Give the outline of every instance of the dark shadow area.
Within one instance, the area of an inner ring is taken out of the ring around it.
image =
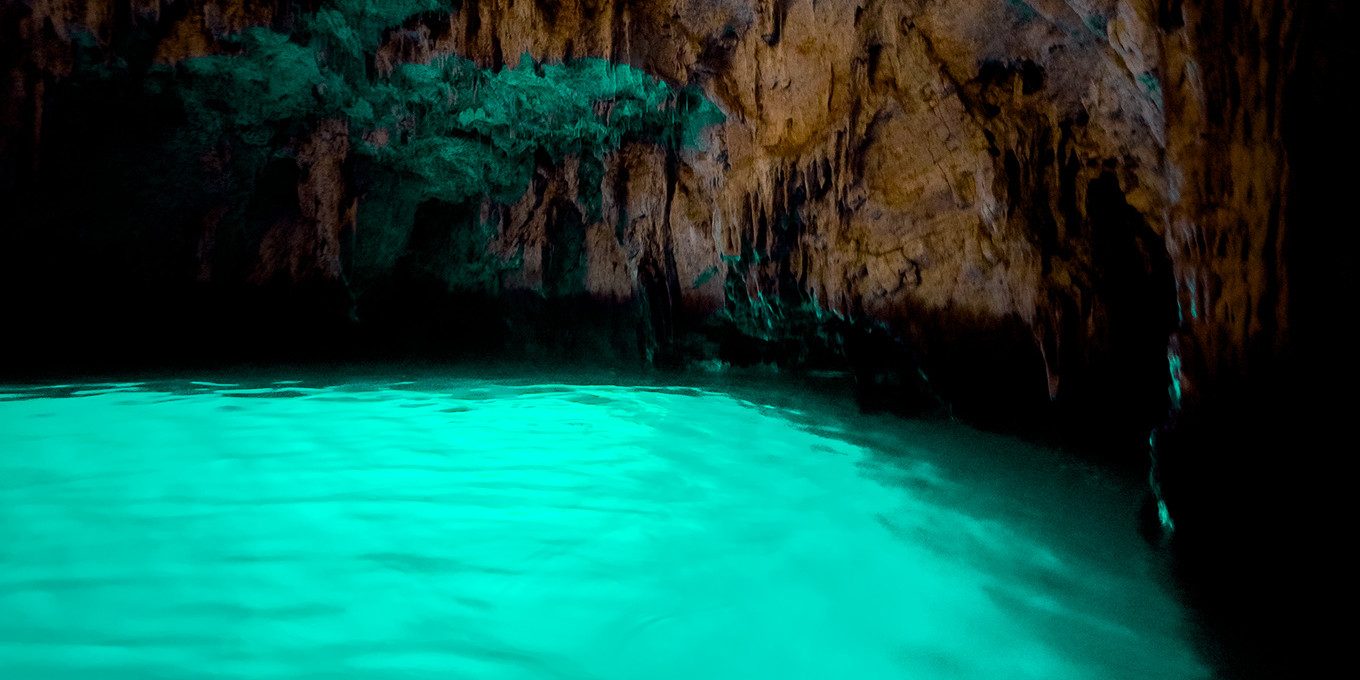
[[[1212,634],[1208,655],[1222,667],[1224,677],[1248,680],[1323,676],[1346,661],[1338,658],[1344,647],[1332,642],[1346,625],[1332,613],[1353,577],[1341,573],[1341,545],[1344,489],[1337,460],[1344,460],[1352,438],[1346,430],[1355,375],[1354,349],[1344,346],[1338,293],[1349,290],[1347,248],[1338,245],[1338,226],[1353,213],[1354,173],[1341,169],[1336,162],[1356,155],[1348,94],[1340,84],[1360,56],[1349,27],[1360,21],[1353,3],[1319,2],[1299,5],[1298,66],[1286,81],[1283,120],[1290,172],[1283,257],[1289,313],[1285,348],[1247,347],[1254,364],[1251,376],[1224,376],[1214,387],[1215,403],[1175,422],[1175,429],[1158,438],[1164,491],[1178,526],[1171,544],[1175,574],[1188,599]]]

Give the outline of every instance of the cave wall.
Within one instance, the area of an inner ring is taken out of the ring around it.
[[[1295,3],[1144,0],[980,0],[883,2],[839,0],[656,0],[638,1],[468,0],[452,15],[423,14],[389,31],[372,70],[455,52],[495,69],[526,53],[543,62],[595,55],[644,69],[673,83],[698,85],[728,116],[705,133],[704,149],[673,152],[638,143],[606,160],[603,219],[584,219],[574,163],[538,167],[531,190],[510,206],[488,200],[465,211],[494,226],[485,250],[508,265],[468,271],[469,258],[431,259],[429,226],[358,221],[363,192],[348,172],[348,122],[327,119],[299,137],[294,167],[273,168],[284,188],[260,203],[269,225],[258,243],[225,245],[215,238],[216,213],[171,215],[152,248],[107,234],[92,247],[49,235],[13,234],[6,270],[47,280],[6,282],[78,296],[96,280],[106,292],[131,279],[157,291],[214,283],[271,290],[270,301],[305,289],[324,291],[323,318],[356,303],[359,319],[380,317],[403,293],[386,284],[415,270],[432,290],[510,300],[573,299],[614,320],[607,337],[581,346],[650,355],[692,349],[683,336],[722,310],[775,325],[801,303],[843,318],[878,321],[913,354],[944,398],[978,412],[1025,418],[1052,413],[1132,441],[1165,419],[1171,389],[1188,409],[1245,375],[1274,369],[1288,350],[1287,199],[1291,169],[1282,139],[1284,85],[1298,52]],[[44,205],[21,205],[65,141],[98,111],[62,111],[54,93],[73,69],[72,43],[87,35],[112,59],[164,64],[223,51],[222,37],[257,24],[287,29],[308,2],[34,0],[7,3],[0,18],[8,85],[1,101],[0,173],[17,215],[42,213]],[[9,303],[20,319],[49,303],[11,288]],[[221,160],[204,158],[203,181],[212,182]]]
[[[1148,431],[1156,430],[1159,485],[1192,563],[1200,605],[1221,622],[1257,621],[1304,600],[1292,586],[1268,598],[1256,583],[1286,583],[1306,551],[1291,523],[1320,514],[1297,505],[1322,444],[1319,388],[1342,354],[1333,305],[1345,254],[1325,227],[1342,219],[1351,183],[1328,162],[1351,157],[1341,74],[1357,59],[1344,3],[1240,0],[464,0],[456,13],[423,13],[390,30],[369,69],[378,76],[451,52],[497,70],[527,53],[540,62],[600,56],[700,90],[727,115],[693,150],[631,142],[604,159],[599,220],[583,204],[579,159],[536,163],[529,189],[518,201],[424,206],[409,215],[363,217],[367,188],[353,166],[353,140],[379,141],[392,130],[354,130],[346,119],[323,119],[296,133],[290,157],[273,161],[246,210],[259,235],[246,241],[219,229],[231,203],[165,210],[143,223],[76,209],[107,189],[100,177],[155,167],[106,167],[100,158],[155,137],[152,112],[73,101],[63,93],[84,44],[127,72],[236,49],[228,38],[253,25],[287,31],[324,2],[217,0],[16,0],[0,5],[0,215],[0,297],[10,345],[5,371],[55,360],[143,351],[184,356],[249,346],[272,348],[304,332],[302,358],[345,347],[347,334],[383,333],[399,351],[423,337],[481,357],[517,347],[528,358],[622,358],[653,363],[719,360],[848,363],[861,385],[886,386],[886,400],[927,390],[977,421],[1006,425],[1052,423],[1071,440],[1145,456]],[[1240,677],[1288,677],[1297,660],[1281,651],[1303,628],[1236,637]],[[209,153],[185,183],[226,187],[229,157]]]

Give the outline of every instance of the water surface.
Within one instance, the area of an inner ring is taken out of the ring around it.
[[[1181,679],[1210,675],[1190,646],[1184,608],[1159,585],[1155,557],[1133,528],[1140,488],[1053,452],[952,424],[863,417],[788,390],[558,384],[504,378],[233,380],[0,387],[0,677],[21,679],[282,678],[881,679]]]

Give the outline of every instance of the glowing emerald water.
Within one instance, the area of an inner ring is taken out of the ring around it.
[[[1139,482],[1110,479],[1049,452],[959,427],[762,405],[791,398],[671,388],[552,385],[467,379],[350,384],[277,382],[239,386],[188,382],[2,389],[0,399],[0,678],[59,678],[666,679],[1199,678],[1209,674],[1189,648],[1181,607],[1157,585],[1150,551],[1132,529]]]

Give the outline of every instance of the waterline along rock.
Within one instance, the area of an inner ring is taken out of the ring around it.
[[[1292,475],[1278,476],[1256,452],[1289,446],[1284,424],[1264,434],[1252,424],[1293,421],[1331,354],[1326,304],[1340,251],[1322,234],[1347,220],[1331,213],[1354,188],[1323,168],[1326,158],[1344,158],[1338,70],[1352,55],[1342,3],[1323,0],[452,0],[253,2],[238,0],[21,0],[0,5],[0,214],[6,229],[0,272],[12,372],[73,362],[95,367],[200,358],[349,357],[359,353],[604,361],[674,367],[760,364],[849,371],[867,404],[912,413],[944,406],[971,422],[1050,435],[1143,465],[1153,436],[1158,509],[1210,556],[1281,522],[1260,496],[1271,483],[1287,498]]]

